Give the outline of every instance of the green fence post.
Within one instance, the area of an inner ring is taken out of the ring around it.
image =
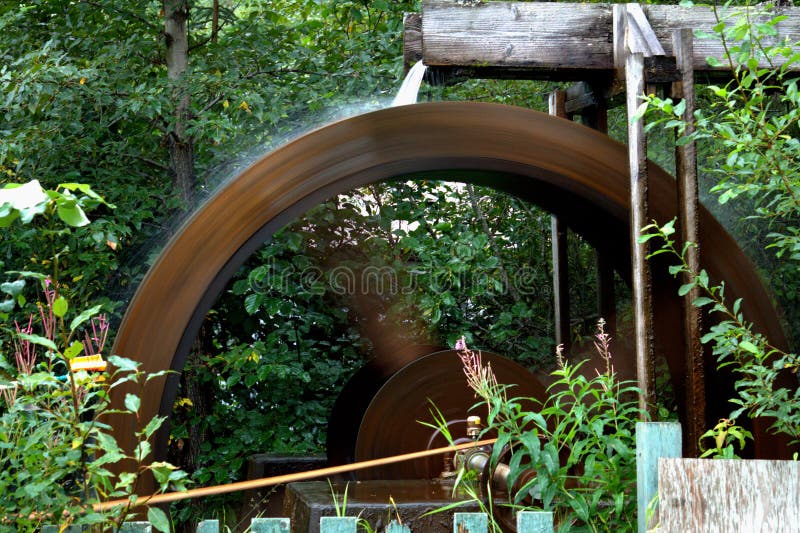
[[[251,521],[251,533],[288,533],[290,530],[290,518],[253,518]]]
[[[488,516],[484,513],[454,513],[453,529],[454,533],[488,533]]]
[[[219,520],[203,520],[197,525],[196,533],[219,533]]]
[[[385,529],[385,533],[411,533],[411,529],[407,526],[399,523],[395,521],[391,521]]]
[[[553,533],[554,529],[553,513],[544,511],[522,511],[517,513],[517,533]]]
[[[134,522],[124,522],[121,527],[119,531],[121,533],[152,533],[152,527],[150,523],[151,522],[138,521]]]
[[[639,533],[645,533],[647,529],[647,510],[650,503],[657,494],[658,480],[658,458],[680,458],[682,454],[682,440],[680,423],[674,422],[637,422],[636,427],[636,453],[638,529]]]
[[[357,529],[358,517],[320,517],[320,533],[356,533]]]

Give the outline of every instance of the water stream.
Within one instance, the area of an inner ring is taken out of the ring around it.
[[[403,82],[397,94],[392,102],[391,107],[413,104],[417,102],[418,93],[426,70],[427,66],[420,60],[410,69]]]

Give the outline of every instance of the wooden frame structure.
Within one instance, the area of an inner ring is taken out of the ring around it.
[[[630,221],[631,259],[637,374],[642,393],[640,406],[651,411],[655,392],[652,293],[646,245],[638,240],[640,229],[649,222],[645,121],[633,119],[643,97],[660,84],[672,97],[685,101],[684,117],[693,129],[695,74],[710,79],[730,77],[724,44],[715,39],[694,40],[692,30],[711,34],[717,22],[739,16],[744,6],[725,11],[707,7],[686,7],[669,5],[490,2],[467,0],[423,0],[421,14],[410,14],[405,17],[404,60],[407,66],[421,59],[428,67],[431,79],[448,82],[469,78],[532,79],[578,82],[565,91],[555,91],[550,98],[550,114],[567,118],[580,113],[585,124],[605,132],[608,102],[626,92],[631,202]],[[697,442],[707,426],[700,313],[691,303],[698,295],[695,290],[684,297],[684,343],[686,356],[684,453],[697,456]],[[680,236],[683,242],[699,242],[696,152],[693,143],[676,148],[676,171]],[[553,216],[554,301],[556,342],[568,344],[569,322],[563,224]],[[770,12],[787,17],[777,25],[778,38],[800,42],[800,8],[782,7]],[[607,291],[613,275],[599,250],[600,294],[598,305],[602,315],[613,303],[613,294]],[[700,268],[697,248],[691,249],[687,261],[696,272]],[[752,9],[747,14],[755,20],[767,16]],[[717,59],[713,67],[708,58]]]

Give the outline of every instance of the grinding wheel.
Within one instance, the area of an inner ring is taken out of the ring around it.
[[[419,422],[433,422],[431,410],[433,404],[450,423],[449,430],[454,440],[466,436],[466,416],[475,414],[486,420],[486,408],[469,409],[479,401],[467,384],[458,350],[449,350],[428,355],[407,365],[390,378],[376,394],[365,413],[359,429],[356,447],[356,460],[361,461],[385,457],[447,445],[445,437]],[[543,401],[546,396],[546,389],[535,376],[518,363],[494,353],[481,352],[483,364],[490,363],[499,383],[515,385],[508,393],[513,396],[538,398]],[[430,479],[438,477],[444,468],[442,458],[404,462],[364,471],[359,475],[359,479]]]

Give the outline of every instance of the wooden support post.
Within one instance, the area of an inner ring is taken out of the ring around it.
[[[357,517],[320,517],[320,533],[356,533],[357,529],[358,519]]]
[[[289,518],[253,518],[251,521],[251,525],[250,529],[252,533],[288,533],[291,531]]]
[[[219,533],[219,520],[203,520],[197,525],[196,533]]]
[[[568,276],[567,229],[556,215],[551,215],[551,235],[553,282],[554,325],[556,345],[563,345],[564,349],[568,354],[570,347],[570,326]],[[562,90],[554,90],[549,97],[549,113],[560,118],[567,118],[565,107],[566,97],[566,92]]]
[[[658,462],[660,458],[672,458],[681,457],[681,427],[679,423],[671,422],[654,423],[650,422],[638,422],[636,426],[636,434],[635,439],[636,447],[637,488],[638,532],[647,533],[647,508],[657,493],[658,487]]]
[[[517,512],[517,527],[516,529],[518,533],[553,533],[554,529],[553,513],[543,511],[539,512],[523,511]]]
[[[453,533],[486,533],[488,530],[488,518],[486,514],[482,513],[455,513],[453,523]]]
[[[632,284],[637,375],[638,385],[641,391],[639,405],[642,410],[652,414],[654,399],[654,360],[651,276],[647,257],[649,248],[647,243],[639,243],[640,229],[648,223],[648,184],[646,138],[644,131],[644,119],[632,120],[641,102],[645,87],[643,54],[628,52],[625,65],[626,93],[628,121],[628,141],[630,172],[630,238],[632,254]]]
[[[705,413],[706,405],[703,360],[703,349],[701,341],[701,311],[692,304],[700,295],[699,289],[695,287],[683,298],[684,320],[684,340],[686,359],[685,396],[686,414],[686,439],[684,449],[686,456],[699,456],[698,441],[707,426]],[[676,147],[676,175],[678,194],[678,212],[681,241],[699,243],[697,163],[695,142]],[[692,64],[693,52],[693,33],[689,28],[673,32],[673,50],[681,77],[680,81],[673,85],[673,96],[681,98],[686,106],[683,118],[687,125],[684,135],[689,135],[694,132],[694,73]],[[697,273],[700,268],[699,248],[693,247],[686,250],[686,259],[692,272]],[[688,283],[690,278],[686,274],[681,282]]]
[[[407,74],[412,66],[422,59],[423,54],[422,41],[422,18],[420,14],[416,13],[405,13],[403,20],[404,29],[403,40],[403,53],[404,75]]]

